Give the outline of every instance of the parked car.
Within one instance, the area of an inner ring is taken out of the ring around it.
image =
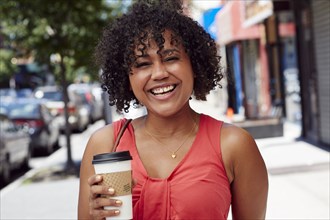
[[[3,88],[1,89],[0,90],[0,100],[1,102],[14,101],[16,99],[17,95],[15,89],[9,88]]]
[[[10,104],[8,103],[7,105],[7,102],[2,102],[4,101],[0,100],[0,114],[2,114],[7,115],[8,113],[8,107],[6,107]]]
[[[8,115],[13,121],[16,125],[28,126],[31,139],[31,150],[34,154],[38,149],[50,155],[58,145],[59,141],[60,133],[60,126],[59,119],[51,115],[49,110],[45,104],[45,100],[40,100],[32,98],[22,98],[8,106],[9,111]]]
[[[17,98],[28,98],[33,96],[33,90],[29,88],[24,88],[16,90],[16,92]]]
[[[4,114],[0,114],[0,173],[1,185],[7,184],[9,181],[11,176],[11,172],[15,169],[21,167],[28,168],[30,156],[31,156],[29,147],[30,145],[30,136],[25,128],[20,126],[16,126],[13,122],[8,116]]]
[[[76,84],[69,84],[68,89],[69,93],[74,93],[79,95],[84,105],[87,107],[90,120],[91,124],[98,120],[104,117],[104,106],[102,98],[102,92],[101,88],[96,85],[84,83],[78,83]]]
[[[63,132],[65,128],[64,102],[62,90],[60,87],[54,86],[47,86],[43,87],[38,87],[34,92],[34,97],[41,99],[47,99],[46,105],[49,110],[53,116],[58,116],[60,120],[60,127]],[[79,95],[72,92],[67,93],[69,97],[68,107],[69,117],[68,121],[71,129],[75,130],[82,131],[88,127],[89,123],[89,116],[87,107],[83,103],[82,99]]]

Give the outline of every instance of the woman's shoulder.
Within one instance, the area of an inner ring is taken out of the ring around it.
[[[235,142],[239,141],[243,141],[249,139],[253,139],[253,138],[249,132],[242,128],[238,126],[231,123],[225,122],[223,122],[222,131],[225,137],[224,138],[231,140],[231,141],[236,140]]]
[[[90,138],[88,145],[98,146],[97,147],[97,152],[106,150],[107,151],[112,150],[115,140],[116,136],[120,131],[120,130],[128,120],[130,123],[135,124],[141,119],[139,118],[133,120],[125,118],[122,118],[115,121],[100,128],[93,132]]]
[[[228,123],[224,123],[221,130],[221,145],[224,150],[228,152],[232,159],[247,159],[247,156],[254,157],[254,156],[258,156],[259,152],[257,145],[254,138],[253,138],[251,134],[244,129],[232,124]]]
[[[108,124],[100,128],[93,132],[90,138],[94,141],[105,138],[111,138],[111,136],[113,136],[114,127],[113,123],[109,124]]]
[[[213,117],[208,115],[202,114],[201,115],[202,120],[206,122],[208,127],[211,124],[217,125],[217,127],[220,123],[221,127],[221,140],[223,140],[232,144],[239,144],[248,140],[250,141],[254,141],[253,137],[245,130],[242,128],[235,125]]]
[[[96,153],[107,152],[111,150],[112,148],[114,136],[113,133],[114,133],[113,124],[108,124],[98,129],[92,133],[88,142],[87,147],[88,148],[92,149],[92,152]]]
[[[104,138],[110,138],[114,136],[114,132],[120,128],[128,119],[124,118],[120,118],[122,119],[119,119],[98,129],[92,133],[91,138],[95,139]]]
[[[228,123],[224,123],[221,130],[221,149],[229,180],[231,183],[236,175],[237,177],[237,172],[241,172],[242,170],[247,169],[248,165],[253,161],[255,161],[251,163],[253,164],[261,159],[260,153],[256,143],[253,137],[244,129],[232,124]],[[239,167],[239,170],[235,169]],[[254,167],[253,169],[258,169]],[[251,170],[247,171],[250,172]]]
[[[121,124],[128,120],[123,118],[106,125],[100,128],[93,132],[89,139],[87,147],[92,148],[94,153],[107,152],[111,151],[114,143],[115,135],[114,135],[116,130],[120,129]]]

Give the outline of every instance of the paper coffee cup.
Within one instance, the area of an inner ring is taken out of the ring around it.
[[[114,188],[115,190],[115,195],[108,198],[122,200],[122,207],[103,207],[108,210],[115,209],[120,209],[120,215],[106,218],[107,219],[133,219],[132,204],[132,185],[131,166],[131,162],[132,158],[129,151],[123,151],[121,152],[117,152],[101,154],[94,155],[92,163],[94,164],[95,173],[103,176],[103,181],[99,184]]]

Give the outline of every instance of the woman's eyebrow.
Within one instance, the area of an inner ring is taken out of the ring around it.
[[[176,48],[171,48],[169,49],[165,49],[158,52],[160,53],[157,53],[161,56],[164,56],[175,53],[180,53],[180,50]],[[136,53],[135,58],[135,59],[144,58],[150,57],[151,56],[147,53],[143,53],[138,55]]]
[[[150,55],[146,53],[142,53],[144,54],[136,55],[135,54],[135,59],[143,58],[150,57]]]
[[[161,57],[162,56],[165,56],[171,54],[175,52],[177,53],[181,53],[180,52],[179,50],[175,48],[170,48],[172,49],[165,49],[160,52]]]

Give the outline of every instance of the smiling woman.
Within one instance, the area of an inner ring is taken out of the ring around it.
[[[205,100],[208,93],[219,85],[222,76],[219,64],[220,59],[215,42],[198,23],[183,14],[180,1],[166,0],[159,1],[141,0],[135,3],[128,12],[106,27],[96,51],[96,57],[102,70],[101,79],[104,89],[110,94],[110,105],[116,105],[118,111],[128,111],[132,101],[137,105],[145,105],[148,114],[130,121],[125,118],[99,129],[90,138],[85,150],[81,165],[78,215],[79,219],[101,219],[114,216],[120,220],[123,203],[116,195],[114,188],[102,185],[102,175],[96,175],[92,163],[93,155],[115,151],[129,151],[132,158],[132,174],[135,184],[132,190],[133,219],[226,219],[231,205],[234,219],[265,219],[268,184],[267,174],[264,162],[253,139],[246,131],[203,114],[196,113],[190,106],[189,100],[192,95],[198,100]],[[120,133],[121,140],[117,142]],[[107,205],[112,208],[104,209]]]
[[[182,46],[181,42],[178,42],[174,45],[170,43],[173,42],[173,31],[165,30],[163,36],[164,41],[162,46],[158,46],[155,40],[150,35],[143,44],[148,46],[143,49],[136,49],[135,53],[136,57],[131,69],[131,73],[129,77],[131,88],[137,100],[147,108],[149,113],[152,112],[156,114],[171,114],[181,109],[193,93],[193,81],[194,75],[189,57]],[[144,48],[140,45],[137,45],[137,48]]]

